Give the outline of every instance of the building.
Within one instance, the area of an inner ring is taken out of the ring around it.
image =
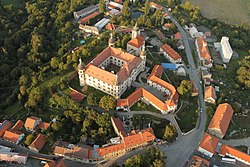
[[[181,40],[182,38],[182,36],[180,32],[177,32],[174,36],[175,39],[177,40]]]
[[[160,5],[159,5],[154,2],[150,2],[150,7],[155,9],[162,10],[164,8]]]
[[[210,162],[203,158],[202,158],[199,156],[194,155],[191,160],[191,164],[187,166],[192,167],[209,167]]]
[[[14,162],[19,163],[26,164],[28,157],[28,155],[26,154],[21,153],[9,152],[0,152],[0,159],[1,161],[12,162],[10,163]]]
[[[88,15],[97,11],[99,11],[98,4],[96,5],[92,5],[85,8],[77,12],[73,12],[74,18],[77,19],[84,17]]]
[[[140,57],[135,56],[131,54],[125,52],[120,49],[112,47],[107,47],[88,64],[87,63],[86,68],[81,61],[78,66],[78,71],[80,83],[81,87],[86,85],[91,86],[119,99],[121,95],[125,92],[127,88],[131,86],[132,82],[135,81],[138,74],[145,69],[146,57],[143,51]]]
[[[99,31],[97,27],[93,26],[84,25],[80,24],[79,27],[79,29],[84,31],[85,32],[94,34],[98,35],[99,33]]]
[[[248,165],[250,165],[250,155],[249,155],[238,150],[234,148],[224,145],[226,144],[221,144],[223,145],[221,146],[219,154],[224,157],[226,156],[236,159],[236,160]]]
[[[145,46],[145,41],[144,37],[140,35],[140,31],[138,27],[137,28],[137,23],[136,23],[132,31],[132,38],[127,44],[127,51],[128,53],[132,53],[137,56],[138,56],[142,53],[141,52]]]
[[[215,43],[214,46],[215,46],[217,51],[219,51],[222,59],[223,63],[229,63],[229,61],[230,61],[233,54],[233,51],[229,42],[229,38],[227,37],[222,37],[221,42],[219,43]]]
[[[66,163],[65,163],[64,159],[61,159],[57,161],[53,160],[50,161],[46,163],[44,167],[67,167]]]
[[[115,3],[117,2],[110,1],[108,5],[108,8],[112,10],[112,9],[116,9],[122,11],[123,5],[119,4],[121,3]]]
[[[120,137],[125,136],[127,135],[124,127],[122,121],[118,118],[112,117],[111,120],[112,125],[116,134]]]
[[[200,37],[200,35],[196,27],[193,26],[189,28],[189,32],[191,37],[194,38]]]
[[[207,86],[205,89],[205,94],[204,101],[206,102],[215,104],[217,98],[215,88],[212,86]]]
[[[80,102],[87,96],[75,90],[72,90],[70,94],[69,95],[71,98],[78,102]]]
[[[42,120],[40,120],[42,119],[34,116],[30,116],[32,117],[28,117],[25,122],[24,127],[27,129],[25,130],[32,131],[36,128],[36,126],[40,124]]]
[[[99,32],[110,22],[110,20],[106,18],[104,18],[102,19],[95,24],[95,25],[93,26],[97,28]]]
[[[79,20],[78,23],[83,24],[87,23],[89,20],[95,17],[100,14],[98,11],[95,12]]]
[[[46,135],[39,133],[34,141],[28,146],[30,150],[32,150],[38,152],[42,149],[46,142]]]
[[[164,44],[160,46],[160,52],[163,53],[163,54],[167,60],[168,59],[171,63],[180,63],[182,61],[182,57],[174,50],[167,44]]]
[[[106,26],[107,31],[108,30],[112,30],[111,31],[116,29],[115,25],[112,23],[108,23]]]
[[[5,132],[6,131],[10,128],[11,124],[9,121],[6,120],[1,123],[0,124],[0,137],[2,137]]]
[[[25,137],[25,134],[24,133],[20,131],[16,131],[12,129],[8,130],[5,132],[3,137],[5,141],[6,140],[12,142],[16,144],[19,144],[21,140]]]
[[[18,131],[19,130],[23,127],[24,123],[23,121],[19,120],[18,120],[15,125],[13,125],[11,129],[14,131]]]
[[[169,23],[165,23],[162,27],[163,30],[169,30],[171,26],[171,24]]]
[[[210,135],[207,133],[205,133],[201,141],[200,142],[198,149],[198,151],[211,158],[214,154],[216,151],[219,141],[219,139],[215,137]]]
[[[212,119],[208,127],[208,133],[217,137],[221,139],[225,136],[227,130],[231,120],[232,116],[234,112],[234,111],[230,104],[226,103],[223,103],[218,106]]]
[[[202,36],[198,37],[197,37],[195,42],[197,53],[198,51],[199,58],[202,63],[202,65],[208,68],[211,68],[212,66],[212,61],[211,57],[207,43]]]

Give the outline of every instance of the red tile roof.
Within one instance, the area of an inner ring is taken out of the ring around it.
[[[250,162],[250,155],[249,155],[238,150],[234,148],[227,146],[224,144],[223,143],[220,150],[220,154],[224,156],[228,155],[226,156],[236,157],[243,160],[248,162],[249,164]]]
[[[7,130],[5,133],[3,138],[6,140],[11,141],[11,142],[16,143],[18,140],[19,135],[24,134],[22,132],[18,131],[11,130]]]
[[[218,106],[214,115],[208,127],[208,129],[217,129],[221,132],[223,136],[225,135],[229,125],[234,111],[230,104],[226,103],[223,103]]]
[[[114,24],[110,23],[109,22],[106,26],[106,29],[109,30],[115,30],[116,28]]]
[[[111,118],[114,123],[114,125],[117,129],[119,132],[120,134],[121,132],[122,136],[127,136],[125,129],[122,122],[119,118],[111,117],[113,118]]]
[[[205,133],[201,141],[200,142],[199,147],[200,147],[214,154],[216,150],[217,146],[219,142],[219,139],[215,137],[210,135],[207,133]]]
[[[20,120],[18,120],[15,125],[13,125],[11,129],[14,131],[18,131],[24,124],[24,122]]]
[[[210,60],[211,58],[211,57],[208,47],[207,43],[202,36],[196,38],[197,42],[199,48],[200,56],[204,59]]]
[[[165,28],[170,28],[171,26],[171,24],[170,23],[166,23],[162,26]]]
[[[162,6],[155,3],[154,2],[150,2],[150,6],[153,8],[156,8],[162,10],[164,8]]]
[[[81,19],[80,19],[79,23],[82,24],[86,23],[87,22],[92,18],[93,18],[99,14],[99,12],[95,12],[91,14]]]
[[[217,97],[216,95],[215,88],[212,86],[207,86],[205,89],[205,99],[213,98],[215,101]]]
[[[144,46],[145,41],[144,37],[143,37],[140,35],[137,36],[137,37],[130,40],[127,44],[130,45],[135,46],[133,47],[140,48],[143,44]]]
[[[181,56],[167,44],[163,44],[162,46],[161,44],[161,48],[167,55],[168,53],[168,56],[172,58],[172,59],[176,61],[176,60],[181,59]]]
[[[46,163],[44,167],[67,167],[65,162],[64,159],[60,159],[62,160],[54,161],[55,160]]]
[[[72,90],[70,94],[69,95],[70,97],[78,102],[80,102],[87,96],[77,91],[73,90]]]
[[[0,124],[0,137],[2,137],[5,131],[9,129],[11,125],[12,124],[8,121],[6,120],[1,123]]]
[[[50,127],[50,123],[42,122],[40,123],[39,123],[37,127],[34,129],[35,131],[39,129],[48,129]]]
[[[195,155],[195,156],[192,157],[192,162],[190,167],[209,167],[210,162],[205,159]]]
[[[175,39],[178,40],[182,39],[182,36],[180,32],[177,32],[175,35]]]
[[[46,142],[46,135],[39,133],[36,138],[28,147],[36,150],[39,151],[41,150]]]
[[[41,119],[42,118],[34,117],[36,116],[32,116],[28,118],[27,118],[24,125],[26,128],[32,129],[34,126],[36,122],[37,121]]]

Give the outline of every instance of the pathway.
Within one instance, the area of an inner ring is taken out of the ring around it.
[[[250,147],[250,137],[242,139],[236,139],[224,140],[220,140],[220,142],[225,143],[223,144],[234,146],[232,147],[243,145],[248,147],[249,149]]]

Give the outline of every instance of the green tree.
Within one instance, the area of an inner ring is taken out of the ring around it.
[[[35,138],[35,134],[34,133],[27,135],[27,136],[24,142],[25,145],[28,146],[32,143]]]
[[[129,7],[129,2],[127,1],[125,1],[123,5],[122,12],[122,16],[126,18],[128,18],[130,16]]]
[[[100,0],[99,3],[99,9],[100,13],[104,13],[106,9],[106,5],[105,0]]]
[[[150,11],[150,1],[148,0],[146,0],[145,4],[145,8],[144,12],[145,16],[148,16]]]
[[[106,110],[110,110],[115,108],[116,104],[116,101],[114,97],[107,95],[105,96],[104,96],[100,99],[99,104],[100,107]]]
[[[29,94],[28,101],[26,103],[27,107],[35,108],[42,99],[42,92],[40,88],[36,87],[37,88],[33,88],[30,92]]]
[[[177,131],[174,125],[169,124],[168,127],[167,125],[163,136],[163,140],[165,140],[169,142],[170,142],[174,141],[177,136]]]
[[[51,58],[50,66],[54,69],[58,68],[59,62],[57,58],[56,57],[52,57],[54,58]]]
[[[93,105],[94,106],[98,105],[97,100],[97,98],[94,93],[92,93],[88,95],[87,100],[88,105]]]
[[[191,81],[183,80],[180,85],[177,89],[178,93],[183,96],[188,97],[190,97],[192,95],[193,89],[192,83]]]

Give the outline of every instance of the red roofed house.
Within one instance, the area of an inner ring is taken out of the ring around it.
[[[109,30],[115,30],[116,28],[114,24],[110,23],[109,22],[106,26],[106,29]]]
[[[30,116],[32,117],[28,117],[25,122],[24,127],[27,129],[25,130],[32,131],[37,127],[35,126],[39,125],[42,120],[40,120],[42,119],[34,116]]]
[[[212,62],[214,61],[212,61],[209,49],[207,43],[202,36],[198,36],[200,37],[197,37],[195,42],[197,53],[198,51],[199,58],[202,63],[203,66],[210,68],[212,67]]]
[[[205,89],[205,94],[204,101],[206,102],[215,104],[217,98],[215,90],[216,89],[212,86],[207,86]]]
[[[171,25],[170,23],[165,23],[162,27],[163,30],[170,30],[168,29],[172,26]]]
[[[213,135],[221,139],[225,136],[227,130],[231,120],[232,116],[234,112],[234,111],[230,104],[226,103],[223,103],[218,106],[212,119],[208,127],[208,132]]]
[[[24,133],[23,133],[20,131],[15,131],[11,129],[12,130],[7,130],[5,133],[3,138],[8,141],[12,142],[16,144],[20,144],[19,143],[24,137],[25,136]]]
[[[182,39],[182,36],[180,32],[177,32],[174,36],[176,40],[178,40]]]
[[[44,167],[67,167],[66,163],[65,163],[64,159],[61,159],[57,161],[52,160],[54,161],[50,161],[46,163]]]
[[[24,122],[20,120],[18,120],[15,125],[13,125],[11,129],[15,131],[17,131],[21,129],[24,124]]]
[[[249,155],[238,150],[234,148],[227,146],[223,144],[222,145],[220,149],[220,153],[219,154],[224,157],[227,156],[232,157],[230,158],[234,158],[239,161],[248,165],[250,165],[250,155]]]
[[[127,44],[127,51],[128,53],[132,53],[132,51],[134,55],[139,56],[141,53],[143,49],[144,46],[145,48],[145,41],[144,37],[140,35],[140,31],[136,24],[133,29],[132,32],[132,38]]]
[[[28,146],[30,150],[32,150],[38,152],[41,150],[46,142],[46,135],[42,134],[39,133],[34,141]]]
[[[201,141],[200,142],[198,149],[198,151],[199,151],[205,155],[211,158],[214,154],[216,151],[219,141],[219,139],[215,137],[210,135],[207,133],[205,133]]]
[[[161,51],[166,58],[167,59],[172,63],[180,63],[182,59],[182,57],[174,50],[168,45],[166,44],[162,45],[160,47],[160,53]]]
[[[192,159],[190,167],[209,167],[210,162],[205,159],[195,155],[195,156],[192,157]]]
[[[111,122],[116,134],[121,137],[124,136],[125,137],[127,135],[124,127],[123,126],[123,122],[118,118],[111,117]]]
[[[71,98],[78,102],[80,102],[87,96],[75,90],[72,90],[70,94],[69,95]]]
[[[162,6],[157,4],[153,2],[150,2],[150,7],[156,9],[162,10],[164,8]]]
[[[0,123],[0,137],[2,137],[5,131],[6,131],[10,128],[11,124],[9,121],[5,120],[4,122]]]

